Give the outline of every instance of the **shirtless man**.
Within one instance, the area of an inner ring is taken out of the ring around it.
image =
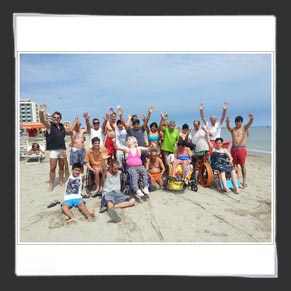
[[[247,152],[246,149],[246,143],[248,135],[248,130],[249,128],[252,124],[254,120],[254,116],[253,114],[249,114],[249,121],[246,125],[242,125],[243,121],[243,117],[238,115],[235,119],[235,127],[233,128],[229,125],[230,121],[229,117],[226,118],[226,125],[232,136],[232,143],[231,154],[233,158],[233,163],[236,169],[237,171],[238,169],[238,165],[240,165],[242,173],[243,181],[242,187],[247,187],[246,172],[246,164],[245,166]]]
[[[116,129],[118,129],[116,122],[116,114],[113,110],[113,108],[110,108],[109,112],[110,113],[105,115],[103,124],[102,126],[105,137],[105,147],[108,149],[108,153],[111,158],[115,158],[116,153],[116,149],[114,148],[114,144],[112,140],[112,139],[116,137],[115,133]]]
[[[81,127],[81,123],[78,118],[77,116],[74,121],[70,130],[71,139],[72,141],[71,145],[70,158],[70,164],[71,166],[75,164],[75,163],[79,163],[81,166],[81,173],[85,172],[84,171],[84,160],[86,152],[85,148],[84,139],[84,134],[88,134],[87,133],[86,129],[82,128]]]
[[[158,154],[156,149],[152,149],[151,152],[150,156],[146,163],[146,168],[150,177],[151,181],[151,183],[154,187],[155,186],[158,184],[162,189],[163,183],[162,177],[165,171],[165,167],[161,159]]]

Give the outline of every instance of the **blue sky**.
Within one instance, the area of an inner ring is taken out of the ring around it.
[[[271,125],[271,111],[272,103],[271,94],[272,86],[271,67],[272,59],[270,54],[131,54],[20,54],[20,99],[31,99],[39,104],[48,104],[47,113],[61,111],[64,120],[72,121],[78,115],[84,125],[82,114],[87,111],[92,118],[97,117],[102,120],[110,107],[116,109],[119,104],[124,110],[125,117],[129,114],[146,114],[148,106],[152,105],[155,109],[150,122],[154,121],[159,122],[161,112],[169,114],[169,120],[175,120],[180,128],[184,122],[192,126],[193,119],[200,119],[199,110],[199,104],[203,103],[205,107],[205,114],[208,119],[211,114],[221,115],[223,102],[228,102],[229,106],[227,114],[231,119],[233,125],[235,116],[240,115],[244,116],[244,122],[248,122],[248,113],[255,114],[254,126]]]

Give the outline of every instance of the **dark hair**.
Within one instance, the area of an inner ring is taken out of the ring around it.
[[[74,163],[72,166],[72,170],[76,168],[77,168],[81,169],[82,167],[80,163]]]
[[[96,137],[92,138],[91,142],[93,146],[94,142],[99,141],[100,143],[100,138],[99,137]]]
[[[116,124],[119,125],[117,124],[122,124],[122,122],[119,118],[119,120],[117,120]]]
[[[100,122],[98,118],[94,118],[92,121],[93,124],[95,122],[93,121],[97,121]]]
[[[133,115],[132,115],[131,119],[132,121],[136,119],[137,119],[137,115],[135,114]]]
[[[182,129],[189,129],[189,125],[185,123],[185,124],[182,125]]]
[[[37,145],[37,148],[40,149],[40,147],[38,143],[34,142],[31,147],[33,150],[34,145]]]
[[[184,140],[179,140],[177,144],[178,148],[180,146],[186,146],[186,141]]]
[[[156,122],[152,122],[150,125],[150,129],[153,125],[154,126],[158,128],[158,124]]]
[[[60,112],[56,111],[52,114],[52,118],[54,115],[59,115],[61,120],[62,118],[62,114]]]
[[[235,118],[235,122],[243,122],[243,117],[242,116],[238,116]]]
[[[113,167],[114,164],[119,165],[119,163],[116,159],[112,159],[110,162],[110,167]]]
[[[218,137],[215,139],[215,143],[220,140],[221,142],[222,144],[224,140],[222,139],[224,138]]]
[[[140,120],[138,119],[132,121],[132,125],[134,125],[138,123],[139,124],[140,124]]]

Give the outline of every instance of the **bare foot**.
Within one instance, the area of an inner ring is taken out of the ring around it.
[[[54,188],[53,186],[49,186],[48,190],[46,191],[52,192]]]
[[[77,219],[76,217],[71,217],[73,218],[68,219],[64,222],[69,223],[70,223],[78,220]]]
[[[94,208],[90,210],[89,213],[89,217],[87,219],[89,220],[95,217],[95,208]]]
[[[59,184],[62,188],[64,185],[65,184],[61,181],[60,180]]]
[[[241,191],[238,187],[237,189],[236,187],[235,192],[237,194],[241,193]]]
[[[226,187],[222,190],[225,192],[230,193],[232,191],[228,188]]]
[[[103,190],[102,185],[101,187],[100,185],[99,190],[98,192],[102,192]]]

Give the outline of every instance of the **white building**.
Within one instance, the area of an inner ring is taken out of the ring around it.
[[[39,109],[38,104],[33,101],[29,99],[20,99],[19,106],[19,119],[20,123],[36,122],[40,122],[39,117]]]

